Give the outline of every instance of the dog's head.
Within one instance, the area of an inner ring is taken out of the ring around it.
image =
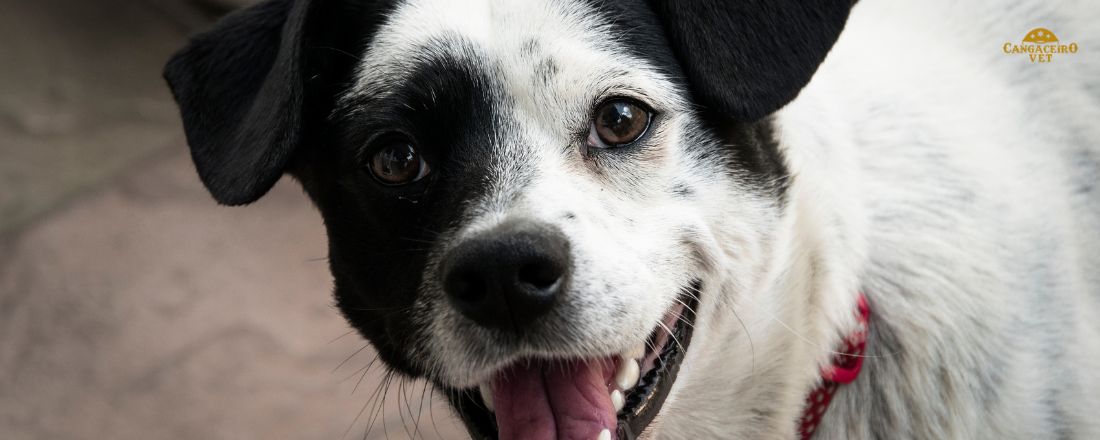
[[[795,98],[829,50],[848,16],[849,0],[822,1],[542,0],[272,0],[227,17],[212,30],[198,36],[167,65],[166,76],[180,105],[198,174],[218,201],[235,206],[257,200],[286,172],[298,179],[321,211],[330,237],[330,259],[338,305],[348,321],[376,346],[387,366],[407,375],[425,377],[447,392],[474,435],[509,438],[596,438],[605,428],[627,437],[642,431],[661,413],[681,367],[702,354],[690,351],[690,339],[708,337],[702,330],[727,300],[757,287],[783,210],[788,172],[767,116]]]

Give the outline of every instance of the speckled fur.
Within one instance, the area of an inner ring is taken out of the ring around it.
[[[704,279],[696,336],[676,386],[646,437],[664,439],[793,438],[803,401],[839,338],[851,328],[855,293],[865,292],[875,312],[864,374],[854,385],[842,388],[819,430],[818,438],[1095,438],[1100,431],[1093,415],[1100,410],[1098,299],[1100,194],[1095,189],[1100,132],[1090,121],[1100,120],[1097,40],[1085,25],[1094,7],[1066,2],[1060,9],[978,5],[903,6],[871,1],[858,5],[842,38],[802,96],[775,115],[774,122],[791,178],[784,205],[768,201],[686,147],[716,140],[697,137],[684,95],[642,61],[623,56],[604,26],[582,7],[562,2],[533,14],[510,15],[531,6],[449,9],[443,2],[420,0],[401,8],[363,67],[360,94],[381,87],[401,71],[404,48],[440,33],[472,42],[471,61],[487,67],[501,83],[498,98],[517,125],[501,135],[502,143],[537,147],[502,157],[495,189],[471,205],[467,223],[446,233],[435,256],[464,236],[517,216],[560,224],[575,245],[581,285],[556,322],[568,329],[563,338],[506,347],[444,306],[429,263],[418,310],[428,335],[417,349],[435,379],[453,386],[472,386],[518,356],[598,356],[623,350],[645,336],[689,276]],[[656,136],[651,154],[627,169],[586,169],[560,153],[560,131],[608,86],[643,94],[671,119]],[[1037,21],[1080,43],[1084,51],[1042,66],[1000,53],[1000,43],[1020,38]],[[539,30],[524,38],[492,39],[486,29],[509,34],[509,27]],[[704,265],[693,264],[690,251],[702,252]],[[691,231],[681,242],[674,231]]]

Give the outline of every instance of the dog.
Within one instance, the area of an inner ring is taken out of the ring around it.
[[[229,15],[170,59],[164,74],[179,105],[197,173],[218,203],[241,206],[258,200],[285,174],[298,180],[325,219],[337,307],[394,373],[427,380],[446,396],[474,439],[969,439],[1100,438],[1100,107],[1100,8],[1085,2],[930,2],[749,0],[271,0]],[[1059,43],[1030,50],[1018,39],[1039,24]]]

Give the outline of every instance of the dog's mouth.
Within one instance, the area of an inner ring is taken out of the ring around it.
[[[448,393],[453,403],[474,439],[573,440],[633,440],[646,429],[660,411],[675,381],[692,336],[700,284],[693,283],[655,328],[649,337],[630,352],[602,358],[582,359],[525,359],[514,363],[496,374],[494,380],[477,388]]]

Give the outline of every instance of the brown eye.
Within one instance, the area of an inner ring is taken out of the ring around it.
[[[403,185],[420,180],[430,172],[430,167],[412,144],[407,141],[390,141],[373,155],[370,166],[372,174],[380,183],[391,186]]]
[[[630,100],[618,99],[606,102],[598,109],[592,122],[592,133],[589,138],[589,142],[593,147],[602,148],[618,147],[630,144],[638,140],[647,130],[650,124],[651,116],[650,112]]]

